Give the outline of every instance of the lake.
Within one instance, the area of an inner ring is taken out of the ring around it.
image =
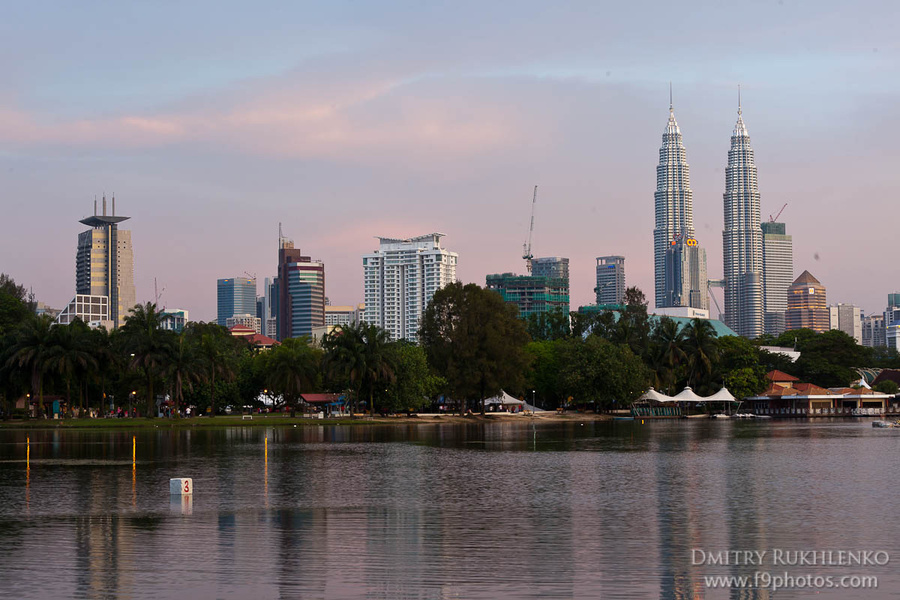
[[[528,423],[523,423],[377,425],[270,428],[111,430],[0,430],[0,597],[17,598],[459,598],[888,598],[900,591],[899,461],[900,430],[873,429],[869,420],[724,421],[710,420]],[[191,477],[194,485],[193,497],[169,497],[170,477]],[[718,577],[750,577],[745,581],[715,582]]]

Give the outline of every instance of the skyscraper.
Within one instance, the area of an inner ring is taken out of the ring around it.
[[[861,310],[860,308],[851,304],[839,303],[829,307],[829,315],[830,329],[842,331],[854,339],[858,344],[862,344],[863,340],[862,335]]]
[[[299,249],[295,249],[293,241],[283,238],[279,232],[278,274],[275,284],[277,303],[277,315],[276,324],[278,340],[302,336],[310,336],[314,327],[325,327],[325,280],[324,263],[312,260],[309,256],[303,256]]]
[[[760,197],[757,180],[757,171],[748,133],[742,118],[741,104],[739,99],[738,118],[732,135],[726,170],[726,189],[724,195],[724,216],[723,249],[725,288],[725,323],[742,337],[755,338],[763,333],[762,235],[760,219]]]
[[[679,236],[671,242],[666,251],[666,294],[664,307],[686,307],[709,310],[708,277],[706,269],[706,253],[693,238],[684,239]]]
[[[668,123],[662,138],[662,145],[659,152],[659,163],[657,167],[657,188],[654,195],[655,209],[654,250],[655,285],[655,307],[668,307],[667,299],[673,296],[672,290],[666,289],[666,252],[676,239],[692,240],[696,245],[693,217],[693,204],[688,163],[680,129],[675,119],[670,89],[670,111]],[[706,264],[692,266],[693,271],[706,271]],[[693,253],[694,258],[705,257],[705,253]]]
[[[761,223],[762,237],[763,267],[764,333],[779,336],[785,329],[784,314],[787,308],[787,291],[793,280],[792,236],[786,234],[786,228],[784,223],[770,221]]]
[[[625,260],[623,256],[596,257],[596,285],[594,289],[596,297],[596,304],[623,304],[625,289]]]
[[[136,303],[136,294],[134,284],[134,272],[133,253],[130,230],[118,230],[118,224],[130,218],[128,216],[115,216],[115,197],[112,198],[111,214],[107,216],[107,201],[105,195],[102,200],[102,214],[98,214],[96,199],[94,203],[94,215],[79,222],[92,228],[79,234],[76,258],[76,295],[103,296],[108,297],[108,315],[113,327],[118,327],[124,324],[124,318]]]
[[[363,256],[365,311],[363,321],[387,330],[393,340],[404,339],[416,341],[421,318],[434,293],[443,286],[456,281],[456,270],[458,255],[441,247],[440,239],[445,234],[434,233],[407,239],[379,238],[379,249]]]
[[[827,331],[830,325],[830,317],[826,299],[826,288],[806,270],[790,286],[788,292],[788,307],[785,314],[786,331],[807,328],[820,333]]]
[[[256,279],[237,277],[238,278],[217,279],[217,322],[220,326],[227,327],[227,319],[236,315],[256,315]]]

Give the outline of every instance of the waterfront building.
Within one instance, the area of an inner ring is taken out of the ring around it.
[[[785,316],[786,331],[807,328],[820,333],[827,331],[830,325],[830,316],[826,299],[826,288],[813,276],[806,269],[790,286],[788,292],[788,306]]]
[[[253,314],[236,314],[226,319],[226,327],[230,329],[236,326],[241,326],[251,329],[256,333],[261,333],[261,320]]]
[[[568,283],[569,279],[569,259],[562,257],[545,257],[541,258],[533,258],[531,262],[532,266],[532,270],[531,275],[556,279],[565,279]]]
[[[725,287],[725,322],[743,337],[755,338],[763,334],[763,315],[764,309],[762,271],[762,233],[760,217],[760,199],[754,155],[747,130],[742,118],[741,102],[739,98],[738,117],[731,140],[726,171],[726,189],[723,196],[724,204],[723,254]]]
[[[605,256],[596,258],[596,285],[594,289],[597,304],[623,304],[625,289],[625,258],[621,256]]]
[[[567,316],[569,312],[569,284],[568,279],[537,276],[522,276],[510,273],[486,275],[486,287],[499,293],[505,302],[516,305],[518,309],[518,317],[524,320],[533,315],[545,314],[552,311],[561,311]]]
[[[282,341],[288,338],[311,335],[313,328],[323,326],[325,322],[325,270],[322,262],[303,255],[300,250],[295,248],[293,241],[280,236],[279,240],[278,275],[276,279],[277,316],[276,320],[277,340]]]
[[[691,240],[690,246],[700,249],[696,244],[693,216],[693,204],[689,170],[681,132],[674,116],[674,111],[670,92],[670,113],[666,129],[662,137],[662,145],[659,152],[659,163],[657,167],[657,188],[654,195],[655,215],[654,240],[655,307],[668,307],[671,298],[676,295],[681,296],[681,292],[668,289],[667,282],[676,281],[667,271],[666,252],[675,240]],[[687,272],[706,272],[705,262],[701,265],[692,265],[687,268]],[[705,252],[688,253],[691,260],[705,260]],[[703,296],[707,293],[703,288]]]
[[[97,200],[94,204],[94,215],[79,222],[92,228],[78,235],[76,262],[76,295],[87,296],[107,296],[109,307],[108,319],[114,328],[120,327],[128,313],[136,304],[136,295],[134,283],[134,263],[131,234],[129,230],[119,230],[118,225],[130,217],[115,215],[115,197],[112,198],[111,214],[107,215],[107,200],[105,195],[102,200],[102,213],[98,214]]]
[[[78,319],[92,328],[103,327],[107,329],[112,329],[114,325],[110,317],[110,308],[108,295],[94,295],[76,294],[66,307],[58,313],[54,323],[62,325],[68,325]]]
[[[862,328],[860,308],[850,304],[839,303],[829,307],[829,317],[830,329],[835,330],[841,330],[851,337],[855,339],[858,344],[862,344]]]
[[[684,238],[677,234],[666,251],[665,274],[666,278],[664,306],[657,308],[672,307],[689,307],[709,311],[708,279],[706,269],[706,254],[705,249],[700,248],[695,238]]]
[[[793,270],[792,236],[786,234],[786,228],[785,223],[770,221],[761,224],[762,238],[763,276],[762,275],[764,312],[763,319],[764,333],[779,336],[785,329],[785,312],[787,308],[787,294],[794,277]]]
[[[364,281],[364,321],[387,330],[393,340],[404,339],[417,342],[417,333],[423,313],[435,292],[439,289],[456,281],[458,254],[441,247],[441,232],[405,239],[379,237],[379,249],[362,257]]]
[[[256,280],[251,278],[237,277],[238,278],[217,279],[217,322],[220,326],[227,327],[227,319],[235,315],[242,315],[246,314],[255,315],[256,311]]]
[[[188,310],[180,309],[164,309],[160,311],[160,320],[161,328],[167,330],[181,333],[189,320],[189,314]]]
[[[862,345],[868,347],[882,347],[886,346],[886,342],[884,314],[877,314],[873,315],[866,315],[861,318],[862,334]]]

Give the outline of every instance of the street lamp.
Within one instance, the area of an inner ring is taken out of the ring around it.
[[[536,391],[534,390],[532,390],[532,411],[533,413],[536,408],[536,404],[535,395]]]

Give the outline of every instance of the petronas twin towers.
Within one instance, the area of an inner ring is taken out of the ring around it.
[[[693,198],[690,186],[689,167],[680,129],[675,119],[673,106],[670,99],[670,114],[660,150],[660,161],[657,167],[657,188],[655,195],[654,261],[655,265],[655,307],[687,307],[708,309],[708,285],[706,269],[706,255],[695,235],[693,219]],[[760,197],[753,151],[744,121],[739,97],[737,122],[732,135],[726,170],[723,243],[725,299],[725,323],[740,335],[754,339],[763,333],[762,236],[760,217]]]

